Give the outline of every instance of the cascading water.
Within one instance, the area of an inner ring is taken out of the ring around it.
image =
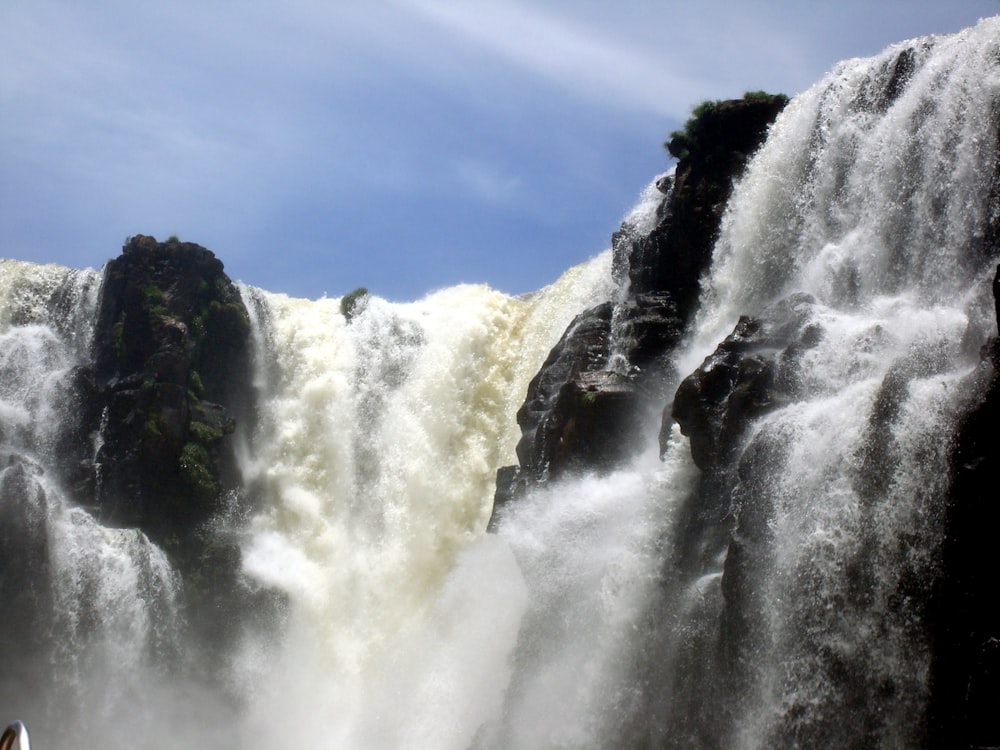
[[[0,485],[4,526],[5,593],[18,592],[13,600],[3,601],[3,615],[18,641],[12,651],[4,649],[5,667],[15,671],[14,691],[2,693],[3,708],[47,729],[35,734],[50,742],[69,743],[96,730],[109,718],[118,715],[131,694],[148,691],[150,654],[177,650],[179,580],[163,553],[138,530],[104,528],[84,509],[73,505],[71,496],[58,480],[63,427],[74,420],[75,405],[69,383],[73,369],[87,361],[100,281],[98,273],[3,260],[0,264]],[[31,645],[50,639],[54,650],[37,654],[38,663],[25,665],[11,654],[28,657]],[[50,611],[55,615],[45,623],[33,621],[34,613]],[[23,627],[36,632],[16,632]]]
[[[997,184],[1000,23],[995,18],[959,35],[896,46],[875,59],[846,62],[785,109],[728,205],[690,346],[681,355],[682,371],[691,371],[731,329],[740,315],[757,316],[765,325],[782,320],[778,302],[785,299],[799,317],[782,357],[796,361],[793,380],[772,412],[752,422],[731,461],[733,533],[728,560],[715,560],[685,589],[711,587],[714,628],[727,621],[726,610],[743,608],[739,625],[746,628],[737,678],[714,666],[718,632],[698,646],[678,635],[666,649],[677,669],[663,701],[709,708],[707,717],[667,711],[664,745],[688,748],[706,740],[733,747],[918,747],[925,728],[929,662],[928,627],[922,616],[936,578],[948,476],[949,437],[965,399],[975,398],[963,384],[995,326],[989,284],[996,258],[985,233],[997,224]],[[711,699],[722,692],[728,706]]]
[[[996,254],[1000,104],[1000,19],[959,34],[896,46],[876,58],[846,62],[787,107],[734,190],[690,333],[673,355],[679,373],[707,372],[731,355],[742,373],[776,372],[757,410],[727,424],[714,454],[674,423],[661,461],[653,445],[630,465],[608,475],[575,475],[537,487],[503,507],[496,534],[485,535],[497,468],[512,461],[519,436],[514,417],[532,375],[575,314],[601,301],[626,299],[612,283],[610,252],[572,271],[538,295],[516,300],[480,286],[457,286],[406,306],[363,297],[346,317],[338,300],[302,301],[245,287],[240,291],[253,320],[255,420],[241,422],[234,437],[251,515],[224,530],[241,536],[243,575],[255,585],[281,591],[288,605],[276,629],[249,627],[215,683],[185,678],[200,650],[187,642],[180,576],[139,530],[106,528],[58,482],[62,429],[75,407],[66,383],[87,358],[99,276],[5,261],[0,268],[0,482],[6,580],[46,568],[50,589],[24,581],[24,596],[4,610],[49,600],[59,647],[0,684],[0,704],[27,720],[37,745],[72,747],[95,723],[107,726],[89,745],[242,747],[275,744],[305,748],[914,747],[923,743],[931,653],[924,608],[938,571],[950,446],[957,416],[979,396],[969,375],[994,327],[989,285]],[[629,222],[636,232],[654,227],[659,194],[650,187]],[[614,318],[609,369],[624,376],[629,366]],[[17,565],[11,528],[35,540],[30,564]],[[5,657],[31,639],[14,624],[2,633]]]
[[[733,194],[690,340],[676,353],[681,372],[692,372],[745,314],[757,317],[765,329],[796,323],[760,360],[782,355],[794,381],[762,417],[748,423],[719,480],[699,481],[685,437],[674,426],[661,468],[567,482],[524,499],[509,510],[500,529],[524,572],[529,596],[502,719],[484,738],[487,747],[915,747],[925,738],[930,646],[925,608],[937,577],[950,444],[956,418],[970,398],[968,377],[995,326],[989,284],[997,257],[985,233],[997,224],[997,138],[1000,103],[1000,21],[993,19],[957,36],[901,45],[874,59],[847,62],[787,107]],[[711,530],[676,526],[688,499],[729,509],[721,530],[733,542],[713,547]],[[695,565],[679,560],[690,547],[702,549]]]
[[[261,420],[243,463],[247,484],[268,499],[264,511],[254,519],[243,559],[246,572],[261,582],[288,592],[293,607],[278,677],[257,698],[260,717],[276,710],[289,717],[296,739],[305,746],[322,736],[343,747],[452,746],[467,742],[503,693],[491,676],[506,669],[504,645],[516,635],[519,589],[514,583],[489,584],[509,591],[507,612],[488,615],[507,635],[497,644],[486,620],[486,588],[472,593],[445,586],[453,601],[443,602],[439,590],[461,551],[480,536],[489,517],[497,467],[511,460],[518,435],[513,420],[528,381],[575,312],[610,295],[610,253],[605,253],[531,298],[514,299],[480,286],[464,286],[442,291],[414,304],[393,305],[375,297],[361,301],[347,322],[338,300],[300,301],[247,289],[257,321]],[[478,688],[480,700],[469,700],[464,723],[455,717],[455,704],[472,698],[452,694],[475,661],[489,685]],[[442,639],[446,618],[472,617],[488,629]],[[382,717],[396,711],[401,701],[425,706],[387,724]],[[439,653],[427,662],[422,652],[449,649],[456,636],[463,642],[450,659]],[[498,549],[490,553],[516,582],[516,567]],[[275,729],[266,723],[252,730],[265,736]],[[487,563],[478,561],[481,577],[489,576]],[[409,662],[408,676],[400,673],[401,661]]]
[[[920,744],[928,688],[929,644],[923,612],[935,581],[948,485],[949,434],[970,393],[959,385],[978,362],[980,348],[995,329],[989,282],[997,259],[985,233],[998,222],[997,139],[1000,102],[1000,22],[994,18],[956,36],[896,46],[874,60],[847,62],[788,107],[732,199],[699,318],[696,341],[710,341],[739,314],[766,315],[769,303],[804,291],[803,323],[817,340],[800,359],[799,394],[750,429],[745,457],[766,452],[773,464],[749,469],[734,497],[766,497],[766,511],[735,507],[735,513],[766,513],[768,541],[749,584],[759,589],[761,634],[752,640],[753,660],[744,697],[736,711],[733,743],[744,748],[810,745],[910,747]]]
[[[611,339],[607,370],[620,376],[626,376],[632,368],[628,358],[629,338],[627,330],[627,306],[630,291],[629,272],[627,265],[628,257],[619,260],[614,269],[616,283],[610,329]],[[623,220],[622,231],[636,238],[648,235],[655,227],[659,218],[658,211],[664,200],[662,189],[673,189],[664,187],[667,180],[672,187],[675,168],[671,169],[648,184],[641,194],[638,203]]]

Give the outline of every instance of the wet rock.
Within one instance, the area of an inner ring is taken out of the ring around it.
[[[982,361],[963,386],[967,392],[983,394],[980,402],[971,407],[958,426],[951,457],[952,479],[946,507],[945,534],[941,552],[941,572],[927,614],[933,649],[930,680],[929,748],[1000,746],[1000,721],[995,710],[1000,703],[1000,617],[996,604],[996,582],[1000,569],[995,552],[995,532],[1000,526],[1000,507],[996,468],[1000,463],[1000,340],[993,338],[984,350]],[[1000,329],[1000,265],[993,285],[997,302],[997,322]]]
[[[658,187],[666,195],[658,210],[658,224],[649,234],[639,236],[626,224],[613,236],[616,274],[629,282],[631,294],[666,293],[673,300],[682,319],[688,319],[700,292],[700,277],[708,266],[724,208],[731,193],[733,181],[741,174],[750,156],[763,143],[767,129],[787,103],[787,97],[763,95],[710,103],[701,114],[689,121],[686,132],[677,134],[667,145],[672,155],[679,158],[674,175],[659,182]]]
[[[574,470],[608,471],[624,463],[644,447],[648,410],[661,408],[664,396],[677,382],[668,358],[688,325],[700,289],[699,278],[706,270],[726,199],[749,156],[763,141],[767,128],[788,100],[782,96],[757,95],[715,104],[689,123],[685,143],[670,150],[680,159],[674,175],[659,179],[657,186],[664,195],[653,231],[643,234],[627,222],[612,236],[614,279],[627,294],[582,313],[571,324],[529,386],[526,399],[516,418],[523,434],[517,446],[518,468],[505,468],[499,472],[495,508],[509,502],[534,482],[543,482]],[[755,378],[745,372],[739,381],[741,388]]]
[[[102,403],[102,409],[89,409],[90,429],[99,433],[100,449],[94,462],[104,481],[95,484],[94,503],[111,522],[142,528],[155,542],[185,534],[216,512],[223,489],[224,464],[233,460],[222,439],[233,430],[233,414],[244,408],[248,398],[248,347],[249,319],[238,292],[224,272],[222,263],[208,250],[192,243],[157,243],[153,237],[136,236],[127,243],[121,256],[107,264],[94,340],[94,391],[88,399]],[[94,413],[100,411],[104,422],[94,425]]]
[[[564,388],[583,372],[601,370],[607,365],[610,350],[611,321],[613,306],[608,302],[586,311],[574,319],[560,340],[552,350],[539,371],[529,384],[526,399],[516,416],[523,436],[517,446],[517,455],[522,471],[535,480],[546,480],[554,469],[558,473],[560,466],[552,466],[552,458],[558,445],[566,413],[565,408],[557,411],[555,407]]]
[[[798,361],[804,351],[818,343],[820,331],[809,319],[813,303],[809,295],[796,295],[769,308],[758,318],[742,317],[733,331],[702,364],[697,370],[682,381],[665,413],[661,433],[661,448],[665,450],[670,427],[675,421],[690,440],[693,459],[699,468],[710,473],[727,464],[751,420],[788,401],[796,393]]]
[[[45,648],[50,627],[53,592],[49,570],[50,564],[46,493],[39,481],[41,467],[19,454],[0,457],[0,561],[0,600],[3,604],[3,612],[0,618],[0,653],[4,653],[4,680],[0,680],[0,698],[11,704],[15,698],[29,693],[38,679],[38,670],[48,660]],[[19,691],[17,696],[4,695],[4,690],[14,687]]]
[[[244,517],[250,502],[240,485],[232,438],[237,422],[252,415],[249,352],[249,317],[239,293],[212,252],[196,244],[138,236],[128,240],[121,255],[106,265],[93,343],[93,366],[81,369],[76,379],[82,419],[74,434],[90,447],[91,455],[76,455],[77,475],[90,474],[86,482],[78,477],[75,486],[90,493],[78,495],[104,524],[138,528],[165,552],[184,580],[184,597],[191,642],[204,645],[203,667],[211,674],[248,621],[275,622],[285,601],[273,591],[252,589],[241,573],[239,540],[216,530],[215,520]]]
[[[683,330],[671,300],[665,295],[648,294],[619,303],[603,303],[576,317],[529,385],[527,398],[516,416],[523,435],[517,446],[519,467],[500,470],[494,508],[511,500],[535,482],[543,482],[573,471],[609,472],[640,451],[644,443],[643,423],[647,421],[657,394],[662,391],[667,371],[664,354],[676,344]]]

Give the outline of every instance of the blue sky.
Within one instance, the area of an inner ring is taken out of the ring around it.
[[[349,0],[113,2],[109,0],[3,0],[0,9],[0,256],[100,268],[132,234],[174,235],[212,248],[235,279],[298,297],[338,296],[360,285],[392,300],[409,300],[459,282],[484,282],[509,293],[529,292],[553,281],[563,270],[600,252],[647,181],[670,165],[661,143],[696,103],[759,89],[797,94],[844,58],[876,54],[890,43],[930,33],[950,33],[1000,11],[999,0],[685,1],[502,0]]]

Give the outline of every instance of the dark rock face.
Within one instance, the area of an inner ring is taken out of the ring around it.
[[[690,320],[700,289],[698,279],[707,268],[725,203],[750,154],[762,144],[767,128],[788,101],[784,96],[763,96],[716,103],[696,121],[697,139],[688,139],[674,176],[658,186],[665,196],[657,212],[657,226],[645,236],[626,223],[612,238],[614,253],[613,273],[625,293],[619,301],[594,307],[575,318],[532,382],[517,418],[523,434],[517,448],[519,466],[500,469],[490,528],[496,527],[496,511],[534,482],[546,481],[572,469],[611,470],[643,447],[641,426],[648,410],[660,407],[654,403],[676,379],[668,359]]]
[[[99,393],[101,446],[96,459],[99,480],[95,482],[95,503],[105,519],[120,525],[139,526],[156,541],[196,526],[216,511],[227,468],[224,438],[234,430],[234,413],[247,405],[247,356],[248,316],[236,288],[224,273],[222,264],[210,251],[190,243],[158,243],[151,237],[138,236],[129,241],[120,257],[107,264],[94,341],[94,378],[80,389],[91,394],[83,401],[94,404],[93,392]]]
[[[526,399],[517,415],[517,421],[522,430],[522,437],[517,446],[517,452],[520,465],[534,479],[543,480],[560,467],[550,465],[561,426],[556,420],[555,407],[562,389],[584,371],[604,369],[609,359],[612,304],[606,303],[577,316],[549,355],[541,369],[530,382]]]
[[[597,306],[577,317],[551,353],[540,371],[529,385],[527,398],[517,417],[523,436],[517,447],[519,462],[531,479],[543,481],[575,468],[609,470],[634,451],[634,429],[642,415],[646,392],[652,384],[647,373],[634,363],[650,364],[664,347],[663,342],[675,342],[680,333],[679,321],[672,314],[672,308],[661,301],[644,298],[617,306],[609,303]],[[612,361],[616,357],[631,365],[629,371],[614,367]],[[616,314],[619,318],[620,331],[614,331]]]
[[[672,687],[670,715],[664,721],[678,736],[699,737],[702,744],[725,746],[724,717],[753,667],[754,644],[760,640],[767,614],[754,586],[755,570],[767,568],[772,540],[769,522],[773,514],[768,486],[760,481],[784,462],[783,445],[763,430],[749,440],[747,430],[756,418],[796,398],[799,391],[798,364],[802,355],[821,340],[824,331],[811,320],[812,299],[798,294],[764,311],[758,318],[745,317],[696,371],[682,381],[664,422],[665,430],[673,419],[690,439],[693,459],[702,472],[697,489],[681,509],[676,527],[681,530],[675,559],[664,561],[673,573],[667,579],[693,580],[724,560],[721,583],[722,600],[715,643],[690,651],[694,656],[684,667],[685,685]],[[991,538],[1000,521],[994,474],[1000,458],[1000,374],[1000,345],[995,338],[985,347],[981,364],[961,391],[984,395],[959,424],[951,456],[952,475],[936,581],[910,579],[903,570],[894,606],[907,608],[916,640],[931,636],[930,702],[926,719],[928,748],[993,747],[1000,743],[1000,728],[994,709],[1000,702],[1000,618],[994,605],[996,564]],[[857,457],[859,467],[853,481],[864,513],[872,513],[887,499],[898,460],[894,432],[911,380],[946,366],[921,354],[895,362],[879,387]],[[853,586],[842,605],[846,611],[870,611],[877,539],[862,542],[851,566]],[[834,660],[823,666],[848,701],[867,706],[886,697],[870,694],[863,663]],[[822,737],[832,738],[838,728],[822,724]],[[687,702],[713,694],[713,706]],[[874,745],[878,727],[864,728]]]
[[[993,536],[1000,523],[996,469],[1000,461],[1000,340],[994,338],[985,349],[979,370],[971,375],[971,392],[986,393],[982,401],[963,418],[958,430],[951,459],[953,471],[942,554],[942,574],[929,609],[933,641],[929,722],[930,747],[936,748],[1000,746],[1000,724],[995,715],[1000,702],[1000,615],[996,603],[997,564]],[[1000,265],[993,286],[997,305],[997,323],[1000,330]]]
[[[915,50],[911,47],[906,47],[896,57],[886,63],[881,70],[867,80],[866,85],[861,88],[855,106],[861,109],[881,113],[886,112],[903,91],[912,76],[915,59]]]
[[[700,294],[699,278],[708,266],[724,208],[731,193],[733,180],[741,174],[749,157],[765,140],[767,129],[787,103],[787,98],[779,95],[717,102],[689,125],[691,137],[677,136],[667,145],[673,154],[680,157],[673,179],[659,187],[667,194],[658,211],[658,224],[647,236],[637,236],[625,225],[613,237],[616,274],[629,282],[632,295],[652,292],[667,293],[676,304],[681,318],[687,320]]]
[[[60,419],[45,467],[18,452],[17,441],[5,440],[0,453],[0,599],[6,606],[0,622],[0,650],[17,655],[0,684],[0,705],[22,705],[28,695],[42,700],[50,691],[45,677],[58,670],[64,642],[84,643],[102,620],[99,601],[82,595],[69,618],[56,600],[66,583],[51,556],[50,541],[67,503],[81,506],[103,526],[134,529],[162,548],[182,582],[176,620],[156,633],[148,655],[166,670],[192,670],[211,684],[243,628],[267,629],[276,623],[285,602],[278,593],[253,589],[241,574],[239,539],[219,529],[241,522],[251,503],[240,486],[231,436],[239,419],[251,419],[249,316],[222,263],[208,250],[195,244],[136,236],[105,269],[88,364],[77,366],[52,386]],[[78,336],[75,296],[60,289],[48,301],[52,321]],[[137,588],[155,598],[160,588],[159,573],[149,567]],[[190,664],[177,664],[176,638],[201,652]],[[80,571],[80,591],[89,591],[96,570]],[[4,691],[18,691],[7,701]]]
[[[526,400],[516,416],[523,435],[516,448],[520,466],[503,468],[499,471],[491,529],[496,526],[496,512],[532,483],[547,481],[574,470],[609,471],[642,448],[642,423],[650,416],[653,397],[662,387],[668,369],[663,356],[679,339],[684,330],[668,297],[661,295],[644,295],[619,304],[604,303],[577,316],[530,383]]]
[[[754,486],[753,467],[766,467],[769,463],[764,457],[771,449],[763,445],[748,448],[740,461],[735,461],[750,421],[790,401],[799,390],[798,367],[802,355],[821,340],[822,331],[809,317],[815,301],[802,293],[782,301],[764,311],[759,318],[745,317],[697,370],[682,381],[664,417],[661,442],[674,420],[690,441],[693,460],[702,472],[698,492],[687,502],[679,528],[684,529],[680,566],[687,574],[698,574],[730,544],[730,497],[738,482],[746,492]],[[758,501],[741,503],[748,528],[764,529],[757,516],[766,517],[768,511]],[[741,537],[745,540],[759,535],[753,533]]]
[[[0,600],[3,604],[3,615],[0,619],[0,653],[17,657],[4,660],[6,673],[0,683],[0,704],[13,705],[21,695],[36,695],[35,687],[39,666],[48,662],[47,646],[52,599],[45,491],[36,479],[42,469],[25,457],[17,455],[0,456],[0,485],[0,561]],[[5,690],[17,690],[18,695],[6,695]]]
[[[209,526],[212,518],[246,512],[230,437],[238,419],[252,419],[249,377],[249,318],[238,291],[213,253],[199,245],[137,236],[128,241],[121,256],[107,263],[93,342],[93,366],[76,372],[74,379],[82,422],[74,433],[97,436],[97,457],[75,456],[73,483],[104,524],[138,528],[166,552],[183,578],[189,624],[211,657],[222,657],[251,610],[265,624],[283,605],[274,593],[250,591],[241,575],[238,541],[220,535]]]

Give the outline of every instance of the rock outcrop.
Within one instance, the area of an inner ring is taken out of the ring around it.
[[[688,325],[700,290],[698,280],[709,264],[724,205],[749,156],[763,141],[769,125],[788,101],[786,97],[755,94],[741,99],[708,104],[667,147],[679,159],[673,178],[665,178],[658,187],[664,194],[653,231],[644,234],[626,222],[612,238],[614,274],[621,291],[619,298],[584,312],[573,321],[532,382],[517,419],[523,434],[517,448],[519,466],[500,469],[490,528],[497,526],[497,511],[531,485],[575,470],[608,471],[643,448],[644,423],[654,424],[653,411],[663,407],[656,401],[677,381],[668,358]]]
[[[669,432],[670,425],[675,421],[690,441],[692,457],[701,472],[699,487],[683,508],[680,569],[691,575],[701,574],[730,544],[730,525],[725,521],[731,515],[730,498],[734,488],[741,481],[752,487],[752,466],[768,466],[759,455],[752,460],[737,461],[737,451],[750,421],[790,401],[799,390],[798,370],[801,356],[819,341],[823,331],[809,319],[814,302],[808,295],[799,294],[773,305],[757,317],[742,317],[733,331],[699,367],[682,381],[664,418],[661,437]],[[742,504],[747,519],[768,514],[758,501]],[[760,524],[750,520],[747,528],[759,528]],[[739,536],[744,540],[754,538],[754,533]]]
[[[80,424],[67,427],[71,436],[63,441],[91,451],[66,458],[74,493],[106,525],[138,528],[166,552],[183,578],[190,624],[212,655],[222,654],[249,609],[258,609],[262,620],[280,603],[269,594],[248,591],[240,573],[239,544],[211,527],[218,518],[246,512],[248,501],[239,485],[232,435],[239,419],[252,419],[249,350],[249,316],[238,291],[213,253],[197,244],[170,240],[162,243],[141,234],[128,240],[121,255],[106,265],[93,341],[93,365],[77,369],[73,377]]]
[[[140,527],[160,544],[170,535],[182,535],[217,512],[231,456],[222,443],[235,427],[234,414],[247,406],[247,388],[249,319],[238,292],[224,272],[222,263],[208,250],[192,243],[158,243],[152,237],[136,236],[127,243],[121,256],[107,264],[95,334],[93,382],[86,385],[88,404],[100,403],[100,446],[95,461],[94,501],[103,517],[114,524]],[[89,408],[91,420],[97,410]]]
[[[637,237],[631,227],[623,226],[613,237],[616,276],[628,280],[630,294],[665,293],[676,303],[681,319],[688,319],[700,293],[700,277],[708,266],[724,209],[730,195],[734,179],[741,174],[749,158],[763,143],[769,126],[788,102],[783,95],[748,94],[744,99],[704,103],[688,122],[684,131],[678,131],[665,146],[679,160],[673,176],[662,179],[659,187],[666,195],[658,211],[658,224],[649,234]]]
[[[46,523],[46,495],[35,477],[43,470],[24,456],[0,456],[0,469],[9,469],[0,475],[0,561],[0,599],[3,603],[3,616],[0,620],[0,653],[17,657],[5,660],[5,679],[0,680],[0,705],[12,705],[19,695],[30,694],[40,667],[49,663],[48,646],[53,597],[50,569],[50,553]],[[5,694],[11,690],[18,690],[18,695]]]

